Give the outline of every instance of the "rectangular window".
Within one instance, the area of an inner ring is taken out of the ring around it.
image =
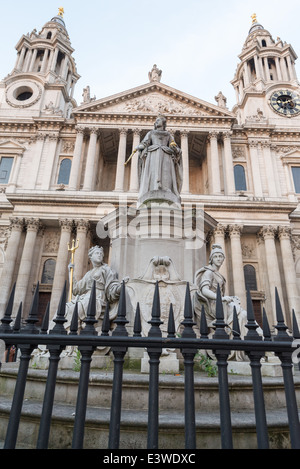
[[[292,167],[292,172],[294,184],[295,190],[296,193],[300,193],[300,166],[298,167]]]
[[[3,157],[1,158],[0,167],[0,184],[6,184],[8,183],[11,171],[14,158],[12,157]]]

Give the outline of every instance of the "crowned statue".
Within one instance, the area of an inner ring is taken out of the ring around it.
[[[181,150],[176,143],[172,134],[166,130],[166,120],[163,116],[159,116],[154,125],[154,129],[147,133],[145,137],[137,147],[139,164],[139,179],[140,183],[139,196],[139,203],[143,203],[147,200],[155,199],[168,201],[172,203],[180,203],[180,194],[182,183],[182,154]]]

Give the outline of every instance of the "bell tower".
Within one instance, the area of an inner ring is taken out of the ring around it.
[[[239,56],[240,62],[237,67],[234,78],[231,82],[235,89],[237,104],[235,108],[238,114],[239,121],[244,123],[247,117],[257,115],[258,119],[263,116],[266,118],[275,118],[281,116],[287,117],[296,115],[300,110],[300,102],[298,97],[299,89],[299,85],[295,69],[295,63],[297,56],[291,45],[284,42],[277,36],[276,42],[267,30],[258,22],[255,13],[252,17],[252,24],[240,55]],[[285,113],[284,105],[288,111]]]
[[[17,57],[14,69],[0,84],[0,95],[1,109],[0,114],[15,117],[17,108],[19,117],[40,117],[44,115],[55,115],[62,117],[69,117],[72,108],[75,104],[73,98],[74,87],[80,77],[77,72],[75,62],[72,56],[73,52],[63,16],[64,10],[60,8],[59,13],[44,25],[40,32],[35,29],[30,33],[22,36],[16,46]]]

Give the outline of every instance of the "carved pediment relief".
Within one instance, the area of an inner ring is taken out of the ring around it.
[[[234,114],[222,107],[214,105],[180,92],[166,85],[159,83],[152,83],[106,98],[94,101],[74,109],[74,114],[94,113],[117,114],[141,114],[158,116],[158,114],[178,116],[229,117],[234,118]]]

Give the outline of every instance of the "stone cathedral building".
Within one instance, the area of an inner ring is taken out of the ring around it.
[[[232,84],[236,92],[236,104],[231,111],[226,107],[226,99],[221,92],[216,97],[216,103],[212,104],[163,84],[160,70],[154,65],[146,83],[115,95],[98,99],[91,97],[89,87],[84,88],[83,102],[78,105],[73,98],[74,87],[79,78],[71,44],[62,13],[45,23],[42,29],[22,36],[16,46],[17,54],[14,68],[0,83],[0,310],[2,315],[12,287],[16,283],[15,306],[22,302],[26,316],[36,284],[40,285],[40,317],[50,299],[52,315],[56,310],[64,282],[68,280],[69,244],[75,238],[80,245],[75,253],[75,275],[79,280],[88,268],[88,249],[96,243],[104,246],[106,262],[110,262],[111,241],[109,237],[98,240],[97,223],[125,198],[127,204],[135,204],[138,197],[138,168],[136,154],[125,164],[133,150],[153,125],[158,114],[167,117],[167,127],[182,150],[183,179],[181,201],[183,206],[202,204],[211,223],[205,234],[208,254],[212,243],[222,244],[227,258],[221,269],[227,280],[227,294],[240,297],[242,304],[246,305],[246,287],[250,287],[257,321],[261,321],[264,307],[273,326],[275,290],[277,286],[289,327],[292,308],[300,317],[300,212],[298,206],[300,191],[300,88],[294,65],[297,56],[292,46],[280,39],[276,39],[254,18],[240,53]]]

